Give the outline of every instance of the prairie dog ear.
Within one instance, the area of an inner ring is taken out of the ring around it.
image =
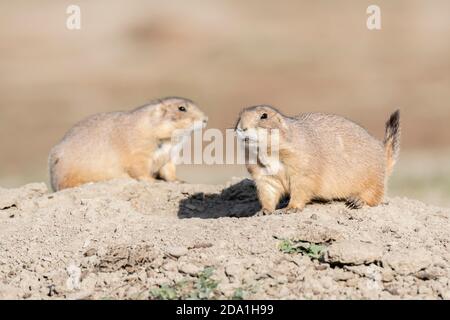
[[[166,115],[167,111],[167,107],[165,104],[161,103],[160,103],[154,107],[152,111],[152,117],[158,118],[162,118]]]
[[[286,123],[284,117],[279,113],[278,112],[274,112],[273,119],[278,123],[280,127],[286,129]]]

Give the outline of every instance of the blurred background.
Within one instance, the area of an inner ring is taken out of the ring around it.
[[[113,0],[30,1],[0,1],[0,186],[13,187],[36,181],[48,182],[47,157],[49,150],[74,123],[93,113],[130,109],[154,98],[170,95],[186,96],[194,100],[209,114],[209,127],[224,129],[232,126],[241,107],[263,103],[275,105],[287,114],[315,111],[330,112],[344,115],[363,125],[377,137],[383,137],[384,123],[394,109],[401,108],[403,130],[401,159],[390,182],[389,194],[412,197],[434,204],[450,206],[450,0],[419,1],[403,0],[281,1],[231,0],[199,1],[119,1]],[[243,176],[246,172],[244,166],[184,166],[180,168],[180,177],[190,182],[221,183],[233,176]],[[371,3],[381,7],[382,27],[381,31],[369,31],[366,26],[366,9]],[[81,6],[81,30],[70,31],[66,27],[66,8],[72,4]]]

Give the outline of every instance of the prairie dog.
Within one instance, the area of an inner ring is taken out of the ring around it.
[[[207,117],[191,100],[175,97],[159,99],[130,111],[105,113],[93,115],[80,122],[70,129],[63,138],[51,151],[49,157],[49,165],[51,185],[54,191],[77,186],[89,182],[95,182],[124,177],[130,177],[138,180],[149,181],[159,178],[168,181],[176,181],[176,168],[170,156],[171,151],[174,146],[174,134],[188,135],[194,130],[204,127],[207,121]]]
[[[383,199],[388,178],[398,157],[400,138],[399,110],[392,114],[386,124],[384,141],[382,142],[373,137],[363,128],[357,124],[340,116],[321,113],[308,113],[293,117],[287,117],[271,106],[262,105],[246,108],[241,112],[235,128],[238,137],[246,142],[246,149],[256,144],[257,163],[246,165],[255,182],[263,213],[274,212],[282,196],[290,196],[287,210],[301,211],[307,203],[315,199],[330,200],[345,199],[350,208],[359,208],[364,205],[377,206]],[[268,129],[278,129],[279,140],[277,157],[262,159],[262,154],[270,155],[272,150],[261,152],[260,145],[263,137],[267,137],[265,142],[270,150],[270,143],[266,142],[273,136]]]

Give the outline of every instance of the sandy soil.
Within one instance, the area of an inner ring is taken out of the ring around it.
[[[276,215],[260,216],[253,183],[249,180],[235,180],[225,186],[159,183],[147,184],[129,180],[119,180],[85,186],[50,194],[43,183],[30,184],[17,189],[0,189],[0,298],[41,299],[116,299],[191,298],[256,299],[260,298],[307,299],[335,298],[340,299],[374,299],[421,298],[450,299],[450,210],[432,206],[404,198],[392,198],[380,207],[349,211],[343,203],[317,203],[309,205],[301,214],[287,214],[281,209]]]

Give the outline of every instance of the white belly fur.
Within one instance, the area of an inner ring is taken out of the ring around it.
[[[264,159],[260,158],[260,161],[263,165],[261,173],[264,175],[276,175],[280,173],[283,168],[283,164],[279,161],[278,157],[265,157]]]
[[[180,149],[181,145],[185,141],[183,140],[176,144],[175,144],[169,141],[167,142],[162,142],[155,151],[151,160],[152,160],[152,168],[154,172],[156,172],[160,170],[162,166],[163,166],[172,160],[174,163],[177,159],[171,159],[171,157],[176,156],[178,155],[179,147]],[[174,150],[175,154],[171,154]]]

